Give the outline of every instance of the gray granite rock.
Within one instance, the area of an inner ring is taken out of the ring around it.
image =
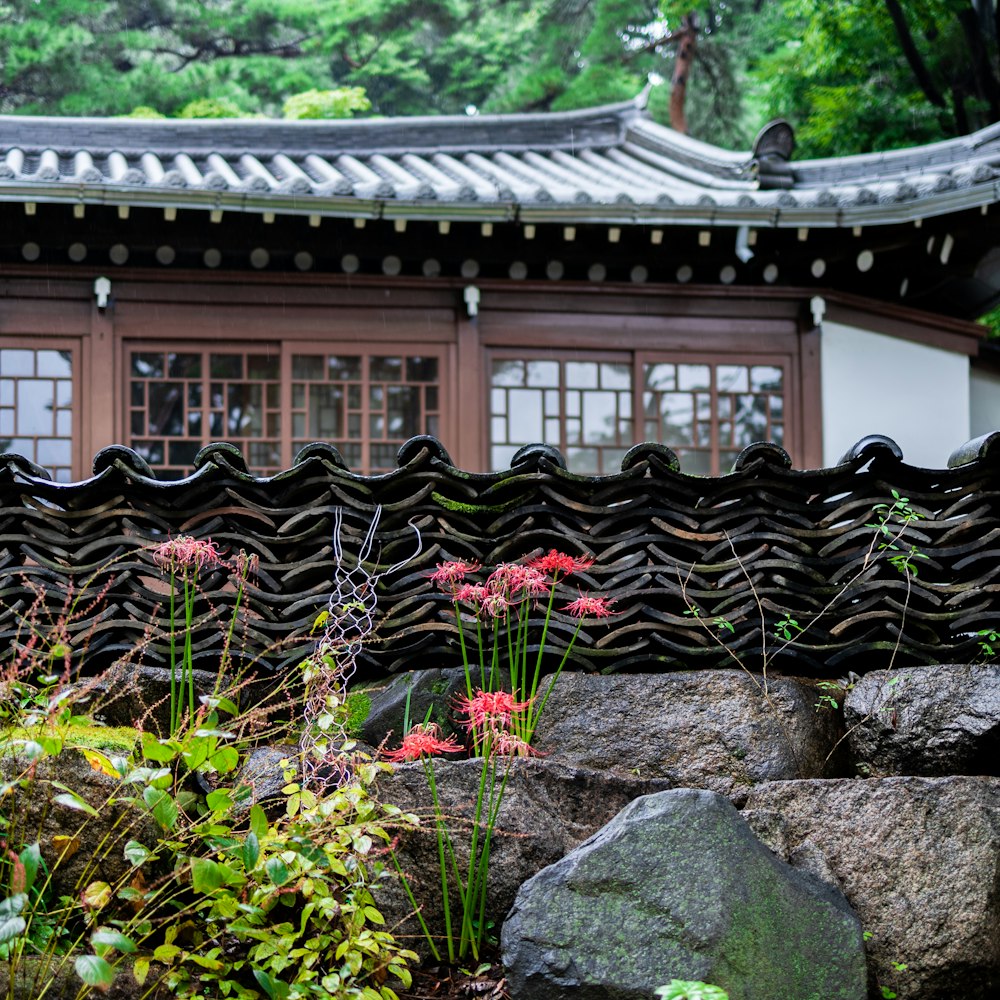
[[[502,932],[503,959],[512,995],[522,1000],[649,1000],[656,987],[674,978],[706,981],[727,990],[733,1000],[865,1000],[866,970],[860,923],[840,893],[777,859],[756,838],[728,800],[712,792],[678,788],[635,800],[589,840],[522,886]]]
[[[464,668],[459,666],[451,668],[430,668],[396,675],[382,685],[365,689],[372,703],[359,737],[369,744],[378,748],[390,735],[394,746],[403,736],[408,694],[410,725],[423,722],[430,712],[429,720],[439,725],[445,735],[455,732],[452,722],[454,700],[458,695],[467,693]],[[500,683],[509,685],[509,674],[501,670]],[[478,682],[478,674],[473,672],[473,690],[483,685]]]
[[[846,696],[844,707],[850,753],[858,770],[869,776],[908,775],[941,776],[959,774],[1000,775],[1000,664],[944,665],[910,667],[892,671],[880,670],[866,673]]]
[[[600,675],[563,672],[543,710],[534,743],[553,760],[617,773],[669,779],[671,785],[711,789],[740,802],[752,785],[766,781],[844,774],[844,761],[835,748],[843,733],[836,713],[815,711],[816,690],[805,683],[786,677],[769,678],[765,695],[761,678],[735,668],[652,675]]]
[[[155,845],[160,832],[145,806],[133,806],[126,800],[141,794],[140,785],[123,785],[119,779],[94,769],[80,752],[65,748],[58,756],[41,758],[33,764],[11,747],[0,750],[0,779],[12,784],[4,798],[3,812],[8,821],[3,837],[10,844],[27,845],[38,841],[42,856],[51,873],[49,896],[55,900],[61,895],[75,896],[88,882],[103,881],[117,887],[127,883],[132,870],[123,852],[125,843],[133,838],[151,848]],[[96,815],[62,804],[57,799],[69,788],[95,811]],[[60,843],[55,837],[68,838]]]
[[[984,1000],[1000,996],[1000,779],[987,777],[902,778],[779,782],[754,787],[743,812],[752,828],[780,856],[811,871],[843,890],[871,937],[867,944],[873,972],[879,983],[907,1000]],[[893,963],[905,963],[906,971],[898,971]]]

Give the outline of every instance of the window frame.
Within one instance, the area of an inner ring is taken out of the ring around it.
[[[71,416],[69,482],[79,481],[82,477],[84,440],[88,437],[84,422],[87,413],[82,386],[86,385],[84,367],[86,363],[84,336],[63,336],[44,334],[2,334],[0,338],[0,350],[15,350],[68,352],[71,356],[71,400],[69,408]],[[47,435],[28,435],[33,441],[33,454],[24,456],[52,474],[52,469],[37,459],[37,441]],[[13,438],[22,437],[14,431]],[[65,482],[58,479],[53,475],[54,481]],[[31,376],[45,378],[50,376]],[[0,378],[4,374],[0,369]],[[16,404],[14,410],[16,420]]]
[[[248,467],[255,474],[273,475],[290,467],[299,449],[317,439],[308,435],[299,442],[293,427],[293,356],[298,355],[346,355],[363,357],[366,380],[370,359],[381,357],[434,357],[438,363],[438,419],[441,436],[445,436],[454,418],[451,411],[450,364],[448,345],[436,342],[425,343],[412,339],[393,341],[353,341],[341,338],[318,338],[310,340],[288,337],[266,341],[243,342],[231,337],[222,338],[209,345],[183,337],[160,336],[155,339],[122,338],[119,418],[122,429],[121,439],[131,448],[140,440],[161,438],[169,444],[170,435],[133,434],[131,418],[133,410],[149,413],[148,392],[142,408],[132,405],[132,358],[134,354],[201,354],[206,359],[211,353],[249,355],[271,353],[278,361],[279,430],[276,435],[264,435],[262,441],[277,440],[278,465],[268,466],[263,474],[246,455]],[[371,405],[368,391],[361,391],[361,463],[346,462],[351,472],[371,475],[371,444],[397,444],[396,438],[375,442],[370,435]],[[207,392],[203,388],[200,408],[202,431],[200,447],[217,439],[207,432],[211,407]],[[165,450],[163,463],[149,463],[154,471],[177,469],[177,463],[168,462],[169,453]],[[199,378],[206,388],[214,379],[207,372]],[[220,440],[229,440],[236,435],[227,435]],[[194,441],[187,437],[176,440]],[[249,440],[244,434],[239,440]]]

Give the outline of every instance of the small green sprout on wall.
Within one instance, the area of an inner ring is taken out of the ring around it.
[[[729,1000],[728,994],[721,988],[698,981],[683,981],[674,979],[669,983],[658,988],[654,995],[662,1000]]]

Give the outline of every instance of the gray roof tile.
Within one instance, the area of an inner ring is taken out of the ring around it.
[[[967,137],[906,150],[791,163],[780,180],[748,152],[730,152],[679,134],[648,119],[641,100],[569,113],[279,123],[257,120],[163,121],[0,116],[0,200],[142,203],[344,215],[378,212],[393,216],[511,218],[575,221],[801,225],[851,225],[901,221],[987,204],[999,199],[996,180],[1000,172],[1000,124]]]

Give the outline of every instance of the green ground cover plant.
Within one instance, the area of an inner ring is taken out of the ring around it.
[[[347,731],[364,706],[347,697],[345,680],[354,666],[336,631],[348,609],[335,606],[318,626],[319,638],[302,638],[313,650],[270,697],[284,708],[298,704],[302,710],[279,730],[268,724],[274,705],[238,706],[242,677],[232,677],[230,650],[253,560],[242,553],[227,563],[235,575],[236,599],[225,633],[216,691],[199,697],[193,683],[190,632],[198,599],[198,573],[222,558],[211,542],[183,536],[150,549],[150,559],[170,577],[170,714],[166,733],[95,726],[87,711],[94,686],[80,681],[81,649],[71,654],[66,636],[73,606],[55,624],[41,620],[41,596],[21,626],[24,639],[4,664],[0,746],[0,963],[6,967],[7,1000],[27,988],[33,1000],[61,997],[67,969],[74,971],[78,998],[107,990],[118,976],[131,976],[142,996],[292,1000],[309,997],[396,1000],[396,990],[409,985],[414,954],[397,943],[375,903],[379,883],[389,876],[384,852],[393,827],[418,822],[372,795],[375,779],[391,766],[358,753]],[[265,807],[239,773],[257,745],[294,734],[299,748],[281,762],[282,791]],[[60,765],[79,754],[103,786],[96,796],[90,780],[75,788]],[[52,836],[44,821],[46,810],[58,810],[64,832]],[[40,815],[19,806],[31,801],[48,803]]]

